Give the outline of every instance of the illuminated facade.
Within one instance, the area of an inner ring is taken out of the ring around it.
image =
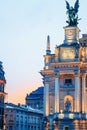
[[[1,130],[4,129],[4,102],[6,94],[4,89],[5,89],[6,80],[5,79],[4,74],[5,74],[3,70],[2,62],[0,60],[0,128]]]
[[[87,128],[87,34],[83,34],[83,38],[79,39],[79,34],[80,30],[77,26],[68,26],[64,27],[65,34],[65,38],[63,44],[58,45],[55,47],[55,51],[54,54],[51,54],[50,45],[50,38],[48,35],[47,40],[47,44],[46,55],[44,55],[44,62],[45,60],[44,70],[40,70],[42,71],[40,72],[43,77],[44,91],[44,126],[46,130],[86,130]]]

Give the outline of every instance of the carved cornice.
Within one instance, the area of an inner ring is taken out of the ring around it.
[[[68,68],[75,67],[79,67],[81,63],[79,62],[59,62],[61,63],[58,62],[56,63],[51,63],[51,66],[54,68]]]
[[[58,63],[59,62],[55,63],[51,63],[51,68],[52,66],[53,70],[48,70],[50,69],[45,70],[41,70],[40,73],[42,76],[53,76],[53,77],[57,76],[61,75],[60,76],[64,74],[68,74],[77,75],[84,73],[87,73],[87,62],[62,62]]]
[[[65,71],[61,71],[59,72],[60,76],[62,74],[72,74],[73,75],[74,74],[73,70],[63,70]]]
[[[74,67],[81,68],[87,67],[87,62],[58,62],[56,63],[51,63],[51,67],[54,68],[70,68]]]
[[[52,70],[41,70],[40,72],[42,76],[49,75],[53,75],[54,73],[54,71]]]
[[[45,59],[47,57],[48,58],[52,57],[50,56],[52,55],[43,55]]]

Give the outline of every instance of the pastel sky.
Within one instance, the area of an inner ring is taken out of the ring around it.
[[[65,0],[0,0],[0,61],[2,61],[3,62],[4,70],[6,74],[5,75],[7,82],[6,87],[6,91],[8,94],[8,98],[7,96],[6,101],[14,103],[25,103],[25,98],[26,94],[31,92],[33,90],[42,85],[42,78],[40,74],[39,75],[40,70],[42,70],[44,66],[44,62],[43,55],[45,54],[46,46],[46,39],[47,35],[50,35],[51,43],[51,47],[52,53],[54,53],[54,49],[56,44],[60,44],[63,42],[64,38],[64,32],[63,27],[67,25],[66,22],[67,17],[66,14],[66,5]],[[79,25],[78,25],[81,30],[80,35],[84,33],[87,33],[87,0],[80,0],[79,17],[83,19],[79,21]],[[71,5],[74,5],[75,1],[76,0],[68,0]]]

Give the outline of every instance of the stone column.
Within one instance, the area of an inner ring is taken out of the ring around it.
[[[85,81],[86,75],[84,75],[86,74],[82,75],[82,113],[85,113],[86,111],[86,89],[85,91],[86,82]]]
[[[57,75],[55,77],[55,113],[59,113],[59,79]]]
[[[48,116],[49,114],[49,84],[47,80],[47,77],[45,80],[44,93],[44,116]]]
[[[76,74],[75,77],[75,112],[80,112],[80,86],[79,75]]]

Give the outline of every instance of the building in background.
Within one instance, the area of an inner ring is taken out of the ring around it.
[[[39,88],[29,94],[28,93],[25,99],[26,101],[26,105],[31,106],[33,108],[43,110],[43,93],[44,89],[43,91],[44,87],[39,87]]]
[[[83,52],[85,53],[84,56],[87,56],[87,34],[83,34],[82,36],[83,37],[79,39],[79,41],[82,47],[83,50],[84,48]],[[86,58],[87,60],[87,57],[85,57]],[[84,60],[85,60],[85,59],[84,58]]]
[[[43,111],[31,108],[31,107],[23,105],[17,104],[19,105],[17,105],[10,103],[6,103],[5,108],[5,129],[8,130],[43,130],[42,120],[43,118]]]
[[[4,74],[5,74],[4,70],[3,69],[2,62],[0,60],[0,128],[1,130],[4,129],[4,103],[6,94],[5,91],[5,86],[6,82]]]
[[[44,62],[45,60],[44,70],[41,70],[41,75],[43,76],[44,90],[44,128],[47,130],[74,130],[86,130],[87,128],[87,34],[84,34],[82,38],[80,40],[79,38],[79,34],[80,30],[77,25],[78,23],[78,16],[77,14],[79,5],[78,0],[77,0],[74,7],[70,7],[69,3],[66,0],[67,13],[69,18],[67,22],[68,24],[69,25],[64,27],[65,35],[64,33],[65,37],[63,44],[57,45],[56,45],[54,54],[51,54],[50,45],[50,38],[48,35],[47,40],[47,44],[46,55],[44,55]]]

